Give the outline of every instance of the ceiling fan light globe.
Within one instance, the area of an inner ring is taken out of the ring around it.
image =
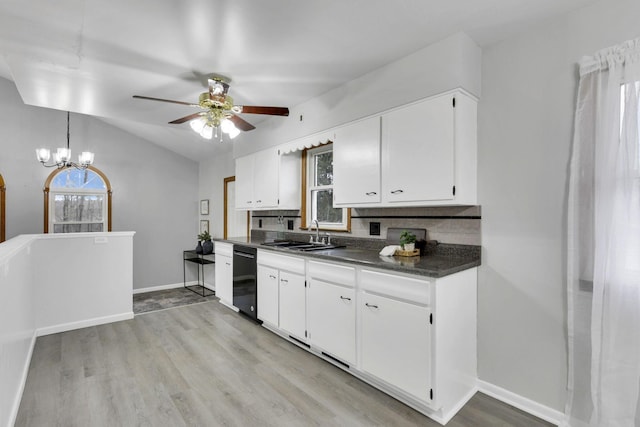
[[[210,126],[204,126],[200,133],[201,136],[206,139],[212,139],[213,135],[213,128]]]
[[[43,163],[49,161],[49,160],[51,156],[50,150],[45,148],[38,148],[40,149],[36,149],[36,155],[39,162]]]
[[[230,132],[229,130],[228,134],[230,138],[230,139],[234,139],[236,137],[240,134],[240,130],[238,129],[234,126],[234,127]]]
[[[220,125],[223,132],[226,133],[230,134],[236,128],[234,124],[231,120],[225,118],[225,119],[222,120]]]
[[[200,133],[203,129],[205,124],[204,120],[201,118],[196,118],[198,119],[191,120],[189,123],[192,130],[196,132],[196,133]]]

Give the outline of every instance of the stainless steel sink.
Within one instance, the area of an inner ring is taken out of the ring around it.
[[[268,242],[261,244],[266,246],[282,248],[287,249],[307,252],[314,251],[326,250],[331,249],[341,248],[345,247],[341,245],[337,245],[321,243],[286,241],[276,241],[272,242]]]

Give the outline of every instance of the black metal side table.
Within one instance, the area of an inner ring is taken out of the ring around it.
[[[215,295],[215,292],[205,286],[204,273],[204,266],[215,263],[215,253],[207,254],[200,254],[193,250],[185,250],[183,253],[183,283],[185,288],[203,297]],[[198,276],[197,284],[193,285],[186,285],[186,263],[188,262],[198,264],[197,271]]]

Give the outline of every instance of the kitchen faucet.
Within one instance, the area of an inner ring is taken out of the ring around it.
[[[314,219],[313,221],[316,225],[316,235],[315,242],[318,243],[320,242],[319,233],[319,223],[317,219]]]

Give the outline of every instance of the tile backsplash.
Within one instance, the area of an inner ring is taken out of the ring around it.
[[[332,232],[331,235],[386,240],[387,228],[427,228],[427,238],[442,243],[481,246],[481,206],[456,206],[454,207],[422,207],[400,208],[351,208],[351,233]],[[300,211],[275,211],[258,211],[252,212],[251,228],[256,230],[285,232],[287,231],[300,232],[301,220]],[[374,236],[369,234],[371,221],[380,223],[380,236]],[[293,220],[293,230],[287,230],[288,220]]]

